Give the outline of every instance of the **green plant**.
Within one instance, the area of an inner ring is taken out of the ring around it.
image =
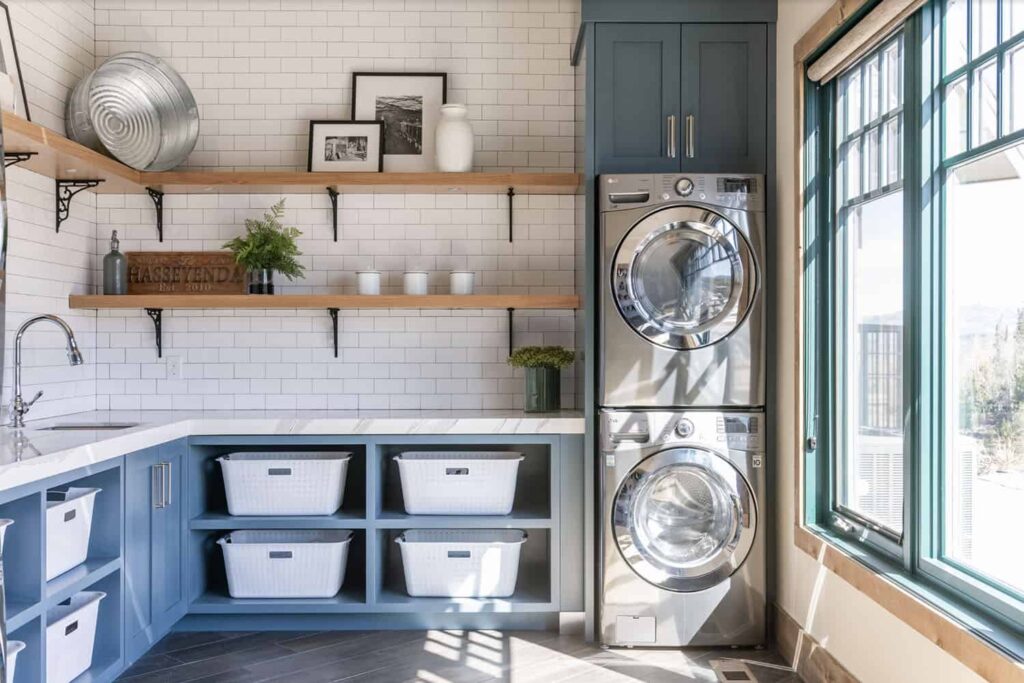
[[[295,258],[303,253],[298,250],[296,239],[302,234],[296,227],[285,227],[281,223],[284,213],[285,200],[281,199],[278,203],[274,204],[262,219],[249,219],[245,220],[246,234],[235,238],[223,245],[227,249],[233,252],[237,263],[250,271],[269,269],[279,272],[290,280],[303,276],[304,267]]]
[[[514,367],[544,367],[558,369],[566,367],[572,364],[575,358],[574,352],[559,346],[530,346],[519,348],[512,352],[507,360],[508,364]]]

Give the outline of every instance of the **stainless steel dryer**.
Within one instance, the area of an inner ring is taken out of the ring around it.
[[[699,411],[669,412],[602,411],[600,423],[600,443],[603,462],[599,615],[601,644],[609,646],[748,646],[764,644],[766,636],[764,413]]]
[[[765,211],[763,175],[730,175],[630,174],[599,177],[601,253],[600,402],[603,407],[759,407],[764,405],[764,309],[763,282]]]

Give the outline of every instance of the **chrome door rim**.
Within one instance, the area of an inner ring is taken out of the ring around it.
[[[722,456],[705,448],[694,446],[673,448],[650,455],[637,464],[622,481],[614,498],[611,523],[614,537],[620,554],[634,572],[646,581],[660,588],[677,592],[693,592],[707,589],[720,583],[737,571],[750,553],[756,533],[757,511],[752,488],[737,468]],[[687,568],[671,568],[655,564],[645,550],[637,543],[633,526],[633,508],[646,482],[657,472],[672,465],[690,465],[705,471],[728,491],[734,506],[735,518],[731,535],[721,548],[700,565]]]
[[[694,206],[678,206],[662,209],[647,215],[629,230],[618,245],[611,266],[611,279],[612,297],[620,314],[635,333],[655,344],[676,350],[694,350],[715,344],[728,338],[745,322],[751,311],[760,288],[759,270],[749,238],[731,221],[712,210]],[[674,230],[687,230],[712,240],[727,253],[734,275],[729,298],[722,310],[711,319],[692,329],[684,331],[662,325],[641,305],[636,291],[634,265],[646,247],[666,233]],[[726,229],[739,236],[735,247],[725,236]],[[655,229],[644,228],[651,223],[659,224]],[[747,297],[742,295],[746,284]]]

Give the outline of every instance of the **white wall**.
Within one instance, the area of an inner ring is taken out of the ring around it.
[[[7,170],[7,197],[9,216],[9,245],[3,395],[4,405],[10,400],[13,379],[14,333],[23,320],[40,313],[52,313],[62,316],[74,329],[87,364],[73,368],[68,366],[63,335],[48,322],[33,328],[24,338],[23,382],[26,399],[42,388],[45,393],[30,415],[35,418],[93,409],[95,402],[95,314],[67,309],[67,294],[88,292],[95,267],[95,197],[88,192],[76,196],[70,218],[55,232],[55,188],[52,180],[16,167]],[[94,34],[92,1],[82,0],[16,0],[8,3],[32,120],[63,133],[63,105],[70,87],[92,67]]]
[[[776,447],[777,458],[778,600],[781,606],[863,683],[936,683],[976,683],[983,680],[858,590],[831,573],[793,544],[795,463],[802,439],[794,432],[793,407],[799,378],[793,334],[800,313],[792,303],[797,274],[792,267],[797,237],[793,199],[795,193],[793,88],[794,84],[793,45],[834,0],[779,0],[777,86],[778,90],[777,135],[780,206],[776,270],[780,303],[775,326],[779,358],[776,404],[782,407]]]
[[[127,50],[144,50],[167,59],[185,78],[199,102],[203,119],[199,143],[187,167],[305,167],[309,119],[349,119],[351,108],[351,74],[355,71],[437,71],[449,74],[449,102],[467,103],[477,136],[476,166],[481,170],[570,170],[573,166],[573,71],[568,59],[577,24],[579,0],[175,0],[96,0],[96,54],[99,59]]]

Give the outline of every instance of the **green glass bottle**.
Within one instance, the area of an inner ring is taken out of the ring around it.
[[[127,266],[125,257],[119,250],[119,242],[116,230],[112,232],[111,243],[111,251],[103,258],[103,294],[108,295],[121,295],[127,293]]]

